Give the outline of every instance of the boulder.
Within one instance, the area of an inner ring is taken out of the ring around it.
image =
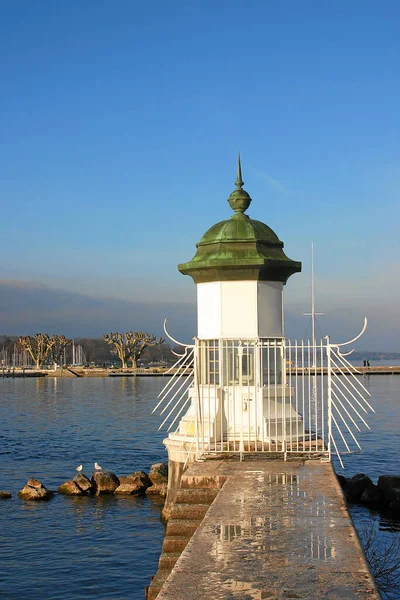
[[[61,485],[58,489],[59,493],[64,495],[79,496],[86,495],[86,494],[78,485],[74,480],[69,480]]]
[[[10,492],[4,491],[0,491],[0,499],[8,499],[12,497],[12,494]]]
[[[150,487],[146,489],[146,495],[156,495],[162,497],[166,497],[168,487],[166,483],[155,483]]]
[[[92,485],[89,479],[83,474],[80,473],[72,479],[64,483],[58,488],[58,492],[65,495],[78,496],[88,495],[92,490]]]
[[[370,486],[366,487],[360,497],[360,503],[376,506],[380,503],[382,497],[381,493],[376,485],[372,484]]]
[[[102,470],[93,472],[91,480],[92,491],[97,495],[104,494],[113,494],[115,490],[119,487],[120,483],[119,478],[115,474],[110,471],[106,471]]]
[[[140,495],[144,495],[146,489],[144,485],[136,483],[121,483],[114,492],[115,495],[133,495],[137,496]]]
[[[336,474],[336,476],[340,485],[342,486],[340,487],[344,490],[346,489],[350,480],[350,479],[345,477],[342,475]]]
[[[70,480],[65,482],[59,486],[58,491],[60,494],[69,495],[83,495],[82,491],[79,487],[73,480]]]
[[[152,485],[152,483],[149,477],[146,472],[142,471],[136,471],[125,477],[125,483],[135,483],[143,486],[146,488]]]
[[[390,505],[389,503],[389,508],[394,511],[399,512],[400,510],[400,493],[399,494],[399,495],[391,500]],[[399,491],[400,492],[400,489]]]
[[[120,484],[125,483],[135,484],[140,485],[145,489],[152,485],[151,481],[148,475],[143,471],[134,471],[136,472],[124,476],[119,478]]]
[[[374,485],[369,477],[362,473],[354,475],[351,479],[347,480],[347,484],[345,488],[344,487],[346,496],[349,500],[354,502],[359,501],[364,491],[368,488]]]
[[[168,463],[156,463],[150,467],[149,478],[153,484],[163,484],[168,482]]]
[[[86,493],[91,492],[92,486],[90,479],[83,474],[82,473],[78,473],[73,479],[73,480],[79,487],[82,491]]]
[[[384,498],[386,504],[390,505],[392,502],[395,503],[400,499],[400,476],[395,476],[381,475],[378,480],[378,488],[382,494]]]
[[[19,497],[24,500],[30,500],[35,501],[48,500],[55,495],[45,487],[41,482],[36,479],[30,478],[24,488],[17,493]]]

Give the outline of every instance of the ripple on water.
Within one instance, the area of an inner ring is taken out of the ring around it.
[[[15,495],[31,476],[37,477],[50,489],[56,489],[62,482],[76,475],[75,467],[82,463],[89,478],[95,461],[121,475],[140,469],[148,470],[151,464],[167,459],[162,442],[163,434],[157,431],[158,419],[149,415],[165,379],[138,381],[132,378],[124,381],[111,379],[47,380],[1,380],[0,414],[2,425],[0,476],[0,488],[12,491],[14,498],[1,504],[0,523],[0,597],[29,599],[33,596],[58,600],[67,596],[82,600],[92,596],[99,598],[142,598],[144,586],[149,584],[150,576],[156,572],[164,531],[160,518],[162,503],[154,498],[70,498],[58,495],[49,502],[39,503],[22,502]]]

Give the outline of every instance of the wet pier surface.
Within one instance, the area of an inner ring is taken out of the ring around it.
[[[248,460],[242,462],[224,459],[193,464],[183,477],[195,483],[196,478],[227,478],[194,534],[180,556],[157,597],[158,600],[217,600],[221,599],[242,600],[278,600],[290,598],[321,600],[355,599],[374,600],[380,598],[370,573],[331,464],[314,461]]]

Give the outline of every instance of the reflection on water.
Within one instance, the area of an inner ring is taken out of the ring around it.
[[[156,572],[163,535],[163,527],[159,520],[160,503],[148,498],[69,498],[57,496],[48,503],[23,503],[14,496],[30,476],[37,476],[49,489],[55,489],[64,481],[74,476],[76,466],[82,463],[89,477],[95,460],[120,475],[139,469],[147,470],[152,463],[166,459],[162,443],[163,433],[156,431],[160,421],[150,415],[156,398],[166,380],[132,378],[74,379],[1,379],[0,410],[0,488],[14,493],[12,501],[2,501],[0,517],[0,558],[3,568],[0,574],[0,597],[27,600],[33,596],[47,598],[51,586],[51,599],[58,600],[67,596],[79,600],[85,600],[91,596],[105,598],[141,598],[150,576]],[[264,491],[266,503],[275,486],[282,486],[288,518],[279,522],[270,510],[248,521],[239,518],[246,505],[244,497],[237,499],[237,519],[221,519],[214,532],[215,536],[212,551],[216,561],[222,561],[231,546],[242,544],[242,550],[253,548],[268,555],[272,543],[275,549],[283,532],[289,535],[297,502],[305,502],[310,515],[324,516],[330,512],[327,499],[313,500],[302,488],[303,480],[282,473],[266,478],[255,469],[253,476]],[[398,450],[400,443],[400,376],[374,376],[365,382],[372,396],[376,414],[370,417],[371,432],[361,432],[360,440],[365,453],[345,457],[346,476],[365,471],[375,481],[380,474],[399,474]],[[399,535],[399,522],[361,507],[352,507],[352,515],[356,526],[371,525],[383,536]],[[338,550],[331,545],[328,534],[314,530],[304,533],[304,557],[314,560],[332,560]],[[273,593],[240,581],[232,581],[225,584],[240,598],[241,588],[251,599],[273,598]]]
[[[229,549],[234,546],[236,553],[242,553],[244,561],[247,553],[251,561],[254,552],[262,553],[279,558],[280,562],[289,565],[290,561],[286,552],[291,546],[290,539],[293,534],[302,541],[299,557],[303,560],[311,559],[324,561],[336,557],[337,551],[328,532],[335,525],[335,521],[331,518],[327,500],[323,497],[310,498],[308,492],[302,488],[302,476],[286,473],[266,474],[262,471],[246,471],[246,476],[250,476],[259,485],[257,500],[265,514],[248,516],[246,509],[249,502],[249,496],[245,491],[236,493],[238,497],[234,499],[234,503],[239,505],[235,521],[222,519],[218,525],[210,529],[215,536],[211,549],[212,556],[226,564],[229,560]],[[309,526],[299,537],[297,528],[302,521],[295,520],[300,508],[309,518]],[[314,517],[325,517],[322,519],[314,519]]]
[[[240,524],[227,524],[221,523],[213,528],[213,533],[217,536],[213,544],[211,554],[217,558],[226,555],[227,544],[231,543],[239,538],[244,538],[248,545],[249,552],[254,552],[254,550],[265,551],[276,551],[277,545],[277,535],[284,536],[291,533],[287,523],[288,519],[282,519],[267,517],[254,517]],[[318,528],[315,527],[305,534],[305,538],[303,558],[308,558],[320,560],[326,560],[330,558],[335,558],[337,551],[333,545],[330,536],[318,531]]]
[[[362,382],[371,394],[371,402],[377,413],[369,415],[368,421],[371,429],[370,431],[363,431],[357,435],[364,452],[344,456],[344,469],[343,471],[334,456],[333,461],[336,471],[340,474],[350,477],[357,473],[365,473],[376,483],[379,475],[400,475],[400,466],[398,454],[400,445],[400,376],[388,375],[375,375],[362,378]],[[351,505],[350,510],[357,532],[362,533],[363,529],[373,530],[378,540],[383,544],[389,543],[399,535],[400,521],[392,516],[380,515],[363,506]],[[390,599],[395,600],[400,600],[400,588],[391,592]],[[394,556],[392,561],[397,562],[400,558],[399,556]]]
[[[223,584],[223,588],[227,591],[232,592],[233,597],[240,598],[248,598],[254,600],[275,600],[276,596],[273,590],[260,590],[258,586],[252,583],[234,580],[229,580]],[[287,598],[291,597],[293,598],[297,596],[286,596]],[[241,595],[245,591],[246,596]],[[240,596],[236,595],[240,592]]]
[[[310,531],[310,544],[309,546],[311,558],[322,560],[335,557],[337,553],[331,542],[331,540],[328,536],[322,535],[314,531]]]
[[[166,453],[162,444],[163,434],[157,431],[158,421],[151,416],[151,409],[165,380],[155,378],[150,381],[131,378],[87,379],[27,378],[23,379],[1,379],[0,384],[0,417],[2,425],[0,435],[0,489],[12,491],[13,499],[2,502],[0,516],[0,597],[21,600],[40,598],[87,600],[91,596],[101,598],[141,598],[151,576],[156,572],[164,531],[160,518],[162,502],[150,498],[74,497],[57,496],[46,503],[22,502],[15,496],[30,477],[36,477],[50,489],[56,490],[60,484],[76,475],[75,467],[82,462],[86,476],[91,477],[94,461],[122,476],[139,469],[148,470],[151,464],[166,460]]]

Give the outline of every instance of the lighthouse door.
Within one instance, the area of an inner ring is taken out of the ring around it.
[[[235,341],[224,341],[224,412],[228,439],[234,441],[253,438],[256,424],[255,405],[255,343],[251,341]]]

